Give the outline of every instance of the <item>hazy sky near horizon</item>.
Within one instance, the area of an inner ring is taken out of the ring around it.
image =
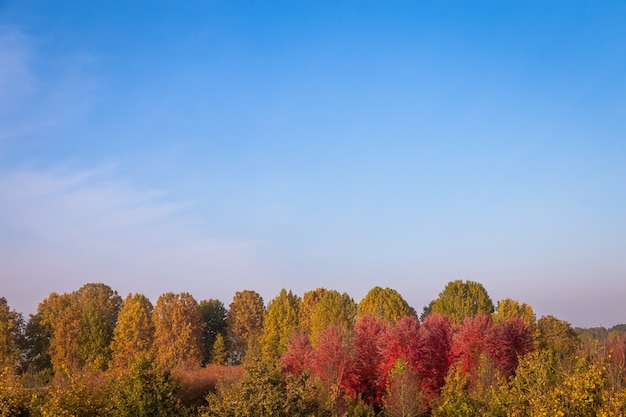
[[[626,2],[519,1],[501,2],[397,1],[392,2],[260,1],[141,2],[93,1],[0,1],[0,292],[16,310],[30,314],[50,292],[73,291],[88,282],[104,282],[122,294],[141,291],[154,301],[165,291],[190,291],[197,300],[217,298],[228,305],[236,291],[256,289],[268,303],[284,286],[299,294],[321,286],[348,292],[357,302],[375,285],[397,289],[418,312],[453,279],[481,281],[494,301],[507,297],[531,304],[538,316],[551,314],[579,326],[626,324]]]

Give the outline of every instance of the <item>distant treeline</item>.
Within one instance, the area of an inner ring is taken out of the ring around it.
[[[216,298],[197,302],[190,293],[165,293],[153,304],[143,294],[128,294],[124,300],[106,284],[90,283],[71,293],[51,293],[27,320],[0,297],[0,416],[167,416],[186,415],[209,416],[476,416],[577,415],[624,416],[626,407],[626,324],[612,328],[574,329],[566,322],[550,315],[537,320],[531,306],[508,298],[494,303],[480,282],[452,281],[419,315],[395,289],[374,287],[357,304],[348,294],[319,287],[300,296],[284,289],[266,305],[260,294],[250,290],[236,292],[228,308]]]

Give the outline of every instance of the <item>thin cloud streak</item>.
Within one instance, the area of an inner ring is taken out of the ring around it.
[[[213,298],[228,300],[237,289],[231,287],[234,277],[239,285],[255,285],[245,280],[267,276],[266,268],[258,255],[259,242],[208,236],[200,222],[193,220],[189,203],[169,201],[163,192],[140,191],[99,171],[60,173],[28,169],[0,173],[0,192],[5,202],[0,210],[0,279],[3,296],[7,297],[12,307],[21,312],[33,312],[39,302],[51,292],[71,291],[88,282],[105,282],[121,293],[142,292],[154,299],[166,291],[188,291],[200,299]]]

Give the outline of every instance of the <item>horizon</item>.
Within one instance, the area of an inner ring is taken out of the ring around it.
[[[481,282],[495,304],[506,297],[531,305],[538,317],[552,315],[578,328],[626,324],[626,162],[626,129],[623,118],[626,107],[626,4],[616,1],[594,4],[526,2],[484,3],[273,2],[264,3],[194,2],[175,7],[168,3],[77,2],[51,3],[6,1],[0,5],[0,261],[0,293],[13,309],[28,316],[50,292],[70,292],[89,282],[103,282],[120,294],[143,293],[154,302],[161,293],[190,292],[197,300],[220,299],[227,307],[236,291],[254,290],[268,303],[283,287],[297,294],[320,287],[346,292],[357,302],[374,286],[395,288],[418,313],[453,280]]]

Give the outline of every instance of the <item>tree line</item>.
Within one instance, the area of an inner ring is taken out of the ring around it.
[[[5,298],[0,299],[0,415],[149,416],[191,415],[206,416],[424,416],[626,415],[626,334],[619,325],[614,329],[573,329],[568,323],[550,315],[537,320],[531,306],[511,299],[499,300],[495,306],[481,283],[460,280],[448,283],[440,294],[418,314],[395,289],[374,287],[357,303],[348,294],[319,287],[300,296],[284,289],[267,304],[255,290],[236,292],[228,308],[216,298],[197,302],[190,293],[165,293],[153,303],[143,294],[128,294],[124,299],[103,283],[90,283],[71,293],[50,294],[27,320],[10,308]],[[199,394],[201,401],[187,401],[180,395],[209,370],[216,374],[220,368],[220,379]]]

